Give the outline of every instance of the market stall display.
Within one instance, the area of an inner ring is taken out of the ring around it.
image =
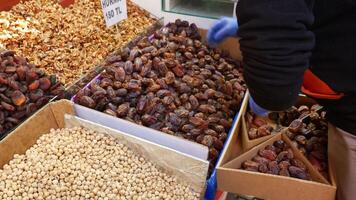
[[[50,133],[42,135],[34,146],[27,150],[25,155],[14,155],[14,159],[7,164],[3,166],[3,170],[0,170],[0,198],[5,199],[9,199],[21,197],[23,199],[48,199],[75,198],[79,199],[83,198],[88,199],[100,198],[105,199],[115,199],[123,197],[130,199],[135,197],[146,199],[199,199],[199,195],[186,185],[181,184],[173,177],[163,172],[154,164],[131,150],[117,139],[112,136],[85,128],[76,127],[74,128],[52,129]]]
[[[0,110],[0,138],[6,135],[5,134],[47,103],[56,96],[64,93],[64,87],[57,79],[56,75],[46,75],[44,71],[38,68],[34,65],[28,62],[26,58],[16,55],[14,51],[4,50],[0,52],[0,98],[1,103]]]
[[[209,147],[209,159],[214,162],[222,148],[228,132],[233,122],[233,118],[238,109],[245,94],[246,89],[239,64],[217,49],[212,49],[203,44],[200,40],[200,35],[196,26],[185,21],[177,20],[154,33],[151,38],[145,38],[139,42],[137,46],[124,50],[122,54],[107,59],[106,70],[86,88],[82,90],[75,96],[74,101],[84,106],[104,112],[110,115],[118,117],[173,135],[195,141]]]
[[[4,11],[0,12],[0,46],[10,50],[14,50],[27,57],[29,61],[42,68],[49,74],[57,74],[62,82],[67,86],[71,84],[89,71],[98,64],[110,53],[119,48],[134,38],[138,33],[142,32],[154,22],[154,19],[150,18],[148,14],[133,4],[128,0],[128,19],[118,24],[118,28],[106,28],[101,8],[100,1],[87,0],[75,1],[74,4],[67,8],[60,6],[57,1],[35,0],[21,2],[9,11]]]

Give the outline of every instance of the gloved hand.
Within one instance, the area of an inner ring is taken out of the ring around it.
[[[225,17],[223,17],[211,27],[208,32],[207,39],[209,44],[212,45],[218,44],[228,37],[233,37],[237,36],[237,32],[238,26],[237,19],[233,18]]]
[[[253,112],[254,113],[258,116],[263,117],[267,117],[269,113],[269,111],[263,108],[256,104],[252,97],[250,95],[249,97],[249,104],[250,108]]]

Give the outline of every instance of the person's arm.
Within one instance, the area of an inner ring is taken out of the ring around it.
[[[236,11],[239,26],[238,35],[240,38],[240,47],[243,56],[244,76],[251,95],[257,104],[265,109],[274,111],[287,109],[295,103],[301,87],[304,71],[309,67],[309,60],[314,44],[314,35],[310,29],[314,19],[312,11],[312,7],[313,1],[301,0],[239,0]]]

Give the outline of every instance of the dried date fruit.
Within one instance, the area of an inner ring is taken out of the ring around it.
[[[12,91],[11,97],[12,103],[17,106],[21,106],[26,102],[26,98],[24,94],[21,91],[17,90],[13,92]]]
[[[288,155],[290,153],[287,151],[283,151],[279,153],[276,160],[277,160],[278,163],[282,161],[285,161],[290,159]]]
[[[301,145],[305,145],[307,142],[307,140],[305,136],[301,135],[298,135],[294,137],[295,138],[293,139]]]
[[[274,142],[273,145],[274,146],[281,149],[284,149],[286,145],[284,141],[282,140],[278,140]]]
[[[300,131],[303,127],[303,121],[299,119],[294,120],[290,125],[289,124],[288,130],[294,133],[296,133],[300,132]]]
[[[297,159],[291,159],[291,165],[292,165],[301,169],[305,171],[307,168],[306,166],[301,160]]]
[[[258,171],[258,168],[260,164],[256,163],[257,162],[249,161],[249,160],[242,163],[242,168],[245,169],[249,168],[251,169],[255,169],[255,171]]]
[[[281,170],[285,170],[284,169],[288,170],[288,169],[291,164],[289,161],[285,160],[284,160],[280,162],[279,163],[278,165]]]
[[[278,175],[280,170],[279,166],[278,165],[277,161],[271,161],[273,162],[269,162],[268,165],[268,172],[271,174]]]
[[[270,150],[261,149],[260,151],[259,149],[259,155],[263,157],[272,161],[276,159],[277,157],[276,153],[274,151]]]
[[[206,146],[210,147],[214,144],[214,140],[212,136],[208,135],[205,135],[203,138],[202,142],[201,143]]]
[[[258,168],[258,171],[262,173],[267,173],[269,169],[267,165],[268,164],[260,164]]]
[[[260,156],[256,156],[252,158],[253,161],[258,163],[261,164],[267,164],[271,161],[263,157]]]
[[[288,168],[284,168],[279,171],[279,175],[283,176],[290,177],[290,174]]]
[[[123,103],[125,104],[121,104],[120,107],[119,105],[116,111],[118,116],[121,117],[125,117],[128,113],[130,107],[129,103]]]
[[[90,108],[94,108],[96,105],[95,101],[90,97],[88,96],[82,96],[79,101],[79,104]]]
[[[262,137],[270,135],[273,129],[271,126],[267,125],[264,125],[262,126],[257,129],[257,133],[258,137]]]
[[[293,177],[305,180],[309,180],[310,178],[309,174],[305,171],[300,168],[294,166],[290,166],[289,169],[290,176]]]
[[[251,128],[248,133],[250,139],[252,140],[258,138],[258,133],[256,132],[258,132],[256,128]]]
[[[10,104],[7,103],[2,101],[1,104],[2,107],[6,110],[11,112],[15,111],[15,107]]]

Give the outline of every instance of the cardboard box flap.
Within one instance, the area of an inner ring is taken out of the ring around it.
[[[65,125],[64,117],[62,117],[66,114],[70,114],[74,115],[75,114],[74,107],[73,108],[74,103],[70,101],[66,100],[61,100],[52,103],[48,105],[52,108],[51,109],[53,114],[58,125],[58,127],[64,127]]]
[[[231,169],[222,167],[218,167],[218,188],[222,190],[234,193],[248,195],[268,200],[334,200],[336,188],[335,187],[315,182],[289,178],[282,178],[278,176],[267,174],[263,174],[246,171],[238,170],[236,174],[237,169]]]
[[[24,154],[28,148],[34,145],[39,137],[44,133],[48,132],[52,128],[57,128],[59,127],[54,116],[50,107],[45,106],[36,113],[29,118],[3,139],[0,143],[0,154],[1,152],[0,161],[0,166],[1,168],[12,159],[14,154]]]
[[[209,162],[204,160],[195,158],[193,157],[165,147],[122,132],[109,128],[100,125],[71,115],[65,115],[65,127],[71,128],[81,126],[102,133],[108,134],[113,136],[132,150],[142,156],[146,159],[154,163],[167,173],[172,175],[177,178],[180,182],[188,184],[197,192],[202,193],[205,187],[205,182],[209,166]]]
[[[207,147],[203,145],[172,135],[167,134],[150,128],[146,127],[115,117],[109,115],[80,105],[74,104],[75,110],[77,116],[83,119],[94,122],[113,129],[118,130],[154,143],[159,144],[178,151],[192,156],[200,159],[207,160],[209,151]]]

